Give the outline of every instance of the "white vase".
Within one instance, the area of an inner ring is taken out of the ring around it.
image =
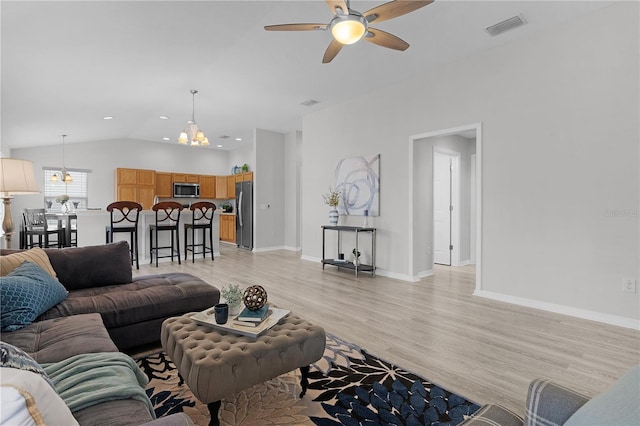
[[[339,216],[338,211],[337,209],[331,209],[329,212],[329,224],[334,226],[338,224],[338,220]]]
[[[234,305],[229,305],[229,315],[232,316],[237,316],[241,311],[243,306],[242,302],[240,302]]]
[[[61,212],[65,214],[69,212],[69,208],[68,203],[63,203],[61,206]]]

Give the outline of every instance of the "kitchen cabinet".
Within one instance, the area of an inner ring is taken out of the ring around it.
[[[219,199],[228,199],[228,176],[216,176],[216,198]]]
[[[173,182],[184,183],[199,183],[199,175],[191,174],[177,173],[173,173]]]
[[[155,183],[156,172],[153,170],[118,168],[116,171],[116,199],[119,201],[134,201],[140,203],[145,210],[150,209],[153,205],[154,198],[156,190]]]
[[[156,172],[156,196],[168,198],[173,196],[173,187],[172,183],[173,183],[172,173],[162,172]]]
[[[200,192],[200,198],[211,199],[216,199],[216,176],[201,175],[199,176]]]
[[[253,181],[253,172],[244,172],[240,174],[242,176],[242,180],[245,181]]]
[[[235,193],[235,186],[236,180],[235,182],[234,176],[228,176],[227,181],[227,198],[230,199],[234,199],[236,194]]]
[[[235,226],[236,220],[236,216],[231,214],[221,214],[219,217],[219,230],[220,240],[225,242],[236,243],[236,230]]]

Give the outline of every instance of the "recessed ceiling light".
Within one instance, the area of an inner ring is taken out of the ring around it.
[[[103,119],[106,120],[111,120],[115,117],[111,116],[104,116]]]
[[[158,117],[163,120],[168,120],[169,118],[169,117],[161,115],[161,116]]]
[[[219,148],[223,148],[221,147],[223,146],[218,144],[217,147]]]
[[[163,137],[162,139],[165,141],[170,141],[170,138],[168,137]]]
[[[238,138],[240,137],[234,139],[237,141],[242,141],[242,138]]]

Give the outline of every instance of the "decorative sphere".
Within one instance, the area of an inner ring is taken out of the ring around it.
[[[261,308],[266,304],[267,300],[267,292],[262,286],[258,285],[253,285],[245,289],[243,295],[243,301],[246,307],[250,310],[257,310]]]

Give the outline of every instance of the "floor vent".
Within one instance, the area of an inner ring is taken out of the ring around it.
[[[520,15],[518,15],[498,23],[486,28],[486,31],[492,36],[496,36],[507,31],[518,27],[526,24],[526,20]]]

